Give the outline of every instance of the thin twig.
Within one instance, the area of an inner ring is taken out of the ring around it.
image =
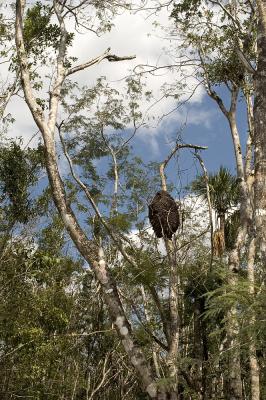
[[[102,224],[105,228],[111,237],[117,245],[119,249],[119,250],[124,257],[131,265],[135,266],[135,262],[133,260],[126,252],[123,247],[123,245],[120,238],[117,237],[109,225],[105,220],[101,214],[88,188],[81,180],[76,174],[74,170],[72,161],[67,150],[67,148],[61,133],[61,130],[59,125],[57,125],[58,131],[64,154],[68,162],[71,174],[73,178],[83,191],[85,194]]]

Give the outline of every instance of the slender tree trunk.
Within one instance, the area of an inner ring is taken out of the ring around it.
[[[180,325],[179,316],[178,306],[179,286],[179,281],[178,276],[176,259],[175,250],[172,242],[165,237],[165,243],[168,255],[170,271],[169,274],[169,304],[170,326],[170,342],[169,351],[167,357],[167,363],[169,370],[169,376],[171,380],[171,384],[170,395],[169,400],[177,400],[178,376],[178,370],[177,359],[179,343],[179,329]]]
[[[261,257],[262,262],[266,264],[266,179],[266,0],[258,0],[257,3],[258,12],[257,35],[257,50],[258,54],[257,71],[255,75],[255,90],[254,113],[254,122],[255,166],[255,182],[254,186],[255,196],[255,220],[257,235],[257,244],[258,252]]]
[[[167,363],[169,371],[170,385],[167,385],[167,390],[170,390],[170,400],[177,400],[178,396],[178,360],[177,360],[179,344],[180,320],[178,303],[179,293],[179,279],[177,266],[176,253],[173,242],[165,237],[164,240],[169,262],[169,308],[170,324],[169,351],[167,357]],[[161,164],[159,169],[161,180],[162,190],[167,191],[167,185],[164,171],[168,163],[179,147],[177,144],[166,160]]]
[[[260,400],[260,374],[258,362],[256,355],[256,340],[251,333],[249,337],[249,359],[250,369],[251,391],[251,400]],[[250,241],[248,251],[248,262],[247,266],[249,283],[249,293],[253,298],[255,290],[254,285],[255,278],[254,275],[254,265],[256,246],[256,241],[254,237]],[[250,318],[250,325],[252,329],[255,322],[255,316],[253,312]]]
[[[227,314],[226,335],[226,347],[228,355],[228,372],[227,376],[228,386],[228,391],[226,394],[226,400],[242,400],[242,389],[241,370],[239,337],[239,326],[237,318],[237,305],[233,305]],[[247,222],[244,217],[243,224],[239,229],[237,239],[234,248],[230,251],[229,258],[229,276],[228,283],[232,289],[236,286],[238,281],[239,261],[239,253],[244,244],[247,230]]]
[[[253,114],[251,96],[247,92],[247,97],[248,120],[250,130],[246,148],[246,164],[244,169],[242,149],[236,122],[236,107],[238,95],[238,88],[233,88],[232,93],[230,110],[227,110],[222,100],[212,88],[209,79],[208,74],[204,66],[203,58],[201,57],[203,67],[206,77],[208,94],[214,99],[229,122],[235,154],[237,173],[239,180],[241,198],[240,201],[240,225],[235,246],[229,253],[229,269],[230,277],[228,282],[233,288],[237,283],[237,273],[240,267],[240,262],[239,257],[241,249],[244,247],[247,233],[251,244],[253,239],[253,229],[252,212],[253,208],[252,167],[253,143]],[[261,237],[260,244],[261,253],[265,255],[265,234],[266,218],[265,179],[266,165],[265,161],[266,153],[266,0],[258,0],[257,4],[259,11],[258,50],[260,50],[258,72],[256,78],[257,83],[255,104],[257,108],[255,111],[255,143],[255,179],[256,183],[255,194],[255,217],[258,235]],[[227,394],[228,400],[242,399],[241,369],[240,360],[240,352],[238,340],[239,329],[237,319],[237,309],[234,305],[227,316],[228,323],[226,327],[227,335],[227,347],[232,352],[228,358],[228,384],[229,389]],[[254,343],[251,339],[250,354],[251,380],[258,383],[258,379],[259,375],[255,355]],[[250,257],[248,269],[254,273],[254,266],[252,261],[252,257]],[[252,399],[258,399],[255,387],[252,391]],[[251,281],[249,276],[249,284],[250,290],[254,290],[254,281]]]
[[[144,313],[147,323],[150,323],[151,319],[151,317],[149,311],[148,303],[147,298],[144,287],[142,284],[140,288],[141,291],[143,303],[144,311]],[[151,344],[152,350],[152,355],[154,367],[157,379],[161,377],[157,353],[154,344]]]
[[[256,229],[255,215],[253,218],[254,206],[254,201],[256,202],[254,195],[254,176],[253,165],[254,157],[253,153],[254,145],[254,109],[252,99],[252,92],[249,86],[244,92],[247,106],[247,116],[249,132],[246,148],[245,165],[245,175],[251,207],[248,208],[250,222],[248,231],[249,235],[249,239],[247,253],[247,266],[249,289],[250,296],[254,298],[255,288],[255,266],[256,244],[256,236],[255,227]],[[258,361],[256,355],[256,340],[250,332],[249,339],[249,359],[250,369],[251,391],[251,400],[260,400],[260,374]],[[252,309],[252,314],[250,317],[251,332],[253,332],[253,326],[255,322],[255,316]]]
[[[254,268],[255,256],[263,263],[266,264],[266,169],[266,0],[257,0],[257,52],[258,56],[257,61],[257,70],[255,75],[254,84],[255,97],[254,104],[254,159],[255,169],[254,192],[254,215],[255,233],[253,229],[250,236],[248,252],[248,267],[249,291],[251,296],[254,296],[255,286]],[[260,377],[258,361],[256,355],[256,343],[255,338],[250,337],[249,352],[250,375],[251,383],[251,400],[260,400]],[[255,322],[255,316],[251,314],[251,327]],[[253,114],[251,119],[253,123]]]
[[[228,393],[226,393],[226,400],[242,400],[243,397],[242,392],[241,369],[240,356],[240,352],[239,341],[237,337],[239,332],[239,327],[237,319],[237,311],[236,307],[232,307],[228,314],[227,323],[227,340],[226,347],[228,354]]]
[[[178,371],[177,364],[177,358],[179,342],[179,329],[180,325],[179,318],[178,309],[179,285],[177,271],[177,267],[174,253],[174,249],[172,243],[170,243],[169,250],[170,267],[169,288],[169,305],[170,309],[171,331],[171,339],[169,352],[167,361],[169,368],[169,374],[173,381],[173,391],[171,394],[170,400],[177,400],[177,375]]]
[[[249,136],[247,144],[246,157],[245,170],[248,192],[252,203],[250,204],[254,205],[254,176],[252,170],[252,163],[253,157],[252,153],[254,136],[254,116],[251,96],[248,92],[246,95],[248,123],[249,127]],[[249,338],[249,358],[250,370],[251,392],[251,400],[260,400],[260,371],[256,353],[256,339],[253,335],[255,322],[256,318],[253,310],[251,310],[250,323],[251,328]],[[249,294],[253,299],[255,292],[255,266],[256,244],[257,239],[255,229],[255,218],[252,218],[252,208],[251,206],[250,215],[249,240],[247,254],[247,266],[249,289]]]
[[[240,138],[236,123],[236,115],[235,110],[237,98],[236,93],[233,97],[231,111],[228,116],[234,148],[237,170],[237,175],[240,180],[240,191],[241,195],[240,204],[240,225],[238,232],[237,239],[234,248],[230,251],[229,256],[228,268],[229,270],[229,278],[228,283],[232,288],[236,286],[238,281],[238,272],[240,268],[240,251],[244,246],[247,232],[249,201],[245,179],[243,160]],[[239,338],[239,327],[237,319],[237,305],[233,305],[227,315],[227,319],[226,332],[227,336],[226,345],[228,353],[228,392],[226,395],[228,400],[242,400],[243,396],[242,390],[241,369]]]
[[[168,346],[170,347],[170,326],[169,321],[166,316],[164,308],[162,306],[161,301],[157,292],[154,286],[150,285],[149,284],[148,290],[149,288],[149,292],[156,306],[160,316],[163,330]]]
[[[207,371],[208,351],[208,347],[206,331],[205,322],[203,318],[203,314],[205,310],[205,302],[204,298],[200,297],[195,299],[194,306],[194,341],[195,357],[198,362],[198,368],[197,375],[198,385],[201,391],[201,400],[210,400],[209,394],[207,390]]]

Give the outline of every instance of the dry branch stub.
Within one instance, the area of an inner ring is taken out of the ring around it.
[[[164,236],[171,240],[173,234],[176,232],[180,224],[179,209],[178,205],[175,201],[167,191],[162,190],[162,191],[157,192],[149,206],[149,219],[155,233],[158,238],[162,238]]]

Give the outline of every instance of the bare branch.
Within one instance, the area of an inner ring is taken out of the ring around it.
[[[235,49],[237,53],[239,59],[245,68],[249,73],[254,74],[256,71],[247,59],[242,50],[243,46],[243,45],[238,35],[237,37],[239,48]],[[233,23],[238,30],[239,32],[243,32],[241,22],[235,18],[223,4],[219,1],[214,0],[210,0],[210,2],[214,4],[219,5],[224,12]],[[252,4],[250,1],[249,4],[251,8],[253,13],[254,13],[254,9]],[[252,27],[252,22],[251,25]]]
[[[135,59],[136,57],[135,55],[131,56],[122,56],[122,57],[114,55],[109,55],[105,58],[110,62],[114,62],[128,60]]]
[[[208,225],[207,228],[200,233],[195,237],[194,237],[188,241],[184,242],[177,248],[176,249],[177,252],[183,248],[198,240],[201,237],[208,233],[210,228],[210,225]]]
[[[201,62],[201,66],[202,66],[205,78],[205,88],[210,97],[214,99],[223,113],[227,118],[229,113],[224,104],[222,100],[218,95],[212,88],[210,82],[208,73],[203,58],[202,52],[203,52],[201,48],[199,48],[198,51]]]
[[[109,54],[112,48],[108,48],[103,54],[87,62],[72,68],[68,69],[66,73],[66,77],[78,71],[84,70],[85,69],[91,66],[99,63],[103,60],[106,59],[110,62],[122,61],[127,60],[131,60],[137,57],[135,56],[125,56],[121,57],[114,55]]]
[[[149,285],[148,288],[151,295],[159,313],[163,327],[163,331],[169,347],[170,343],[170,329],[169,322],[166,317],[165,314],[165,312],[163,308],[159,297],[155,287],[153,285]]]
[[[102,378],[98,385],[93,389],[91,394],[89,398],[88,396],[88,400],[92,400],[94,397],[94,396],[104,384],[104,383],[106,380],[109,373],[112,369],[111,367],[106,370],[107,364],[107,363],[109,360],[110,356],[112,352],[107,352],[106,356],[105,356],[103,365],[102,374]]]
[[[148,73],[153,75],[153,72],[156,72],[160,70],[168,69],[172,70],[175,68],[180,68],[186,66],[194,66],[198,65],[199,60],[195,58],[195,59],[182,60],[177,64],[169,64],[163,65],[157,66],[159,65],[143,64],[139,64],[135,66],[133,70],[136,75],[142,75]],[[143,68],[148,68],[150,69],[141,70]],[[140,70],[138,73],[137,69],[141,69]]]
[[[167,165],[171,159],[179,149],[184,148],[191,148],[195,150],[205,150],[209,147],[196,145],[190,144],[180,144],[178,143],[172,150],[168,157],[160,164],[160,173],[162,185],[162,190],[167,190],[166,180],[165,176],[164,171]]]
[[[238,57],[241,62],[247,71],[253,75],[256,71],[252,66],[245,56],[243,52],[238,48],[234,49],[236,50]]]
[[[220,1],[214,0],[210,0],[211,3],[219,6],[224,12],[228,17],[240,31],[241,33],[242,27],[240,23],[229,11]]]
[[[140,323],[148,335],[164,350],[168,351],[169,349],[167,345],[165,344],[155,335],[153,333],[142,320],[142,318],[138,310],[133,301],[120,291],[121,296],[127,301],[129,302]]]

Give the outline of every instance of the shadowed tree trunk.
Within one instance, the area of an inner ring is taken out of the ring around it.
[[[255,74],[254,85],[255,92],[254,109],[254,159],[255,169],[254,192],[254,212],[255,234],[250,241],[248,255],[248,273],[250,284],[250,294],[254,296],[254,266],[256,250],[257,248],[257,259],[265,265],[266,261],[266,169],[266,0],[257,0],[257,51],[258,55],[257,62],[257,70]],[[256,345],[255,338],[252,337],[249,348],[251,387],[251,392],[252,400],[260,400],[260,389],[259,368],[256,353]],[[254,316],[252,316],[251,324],[255,322]]]
[[[255,149],[255,183],[254,187],[255,195],[255,221],[257,233],[257,244],[263,263],[266,262],[266,189],[266,0],[257,0],[258,13],[257,34],[257,48],[258,54],[257,71],[255,75],[255,90],[254,113]]]
[[[194,307],[194,337],[195,357],[198,361],[198,376],[199,386],[201,389],[201,400],[207,400],[210,398],[210,394],[208,390],[207,361],[208,361],[208,342],[206,328],[206,324],[204,319],[205,305],[205,300],[203,297],[195,298]]]

